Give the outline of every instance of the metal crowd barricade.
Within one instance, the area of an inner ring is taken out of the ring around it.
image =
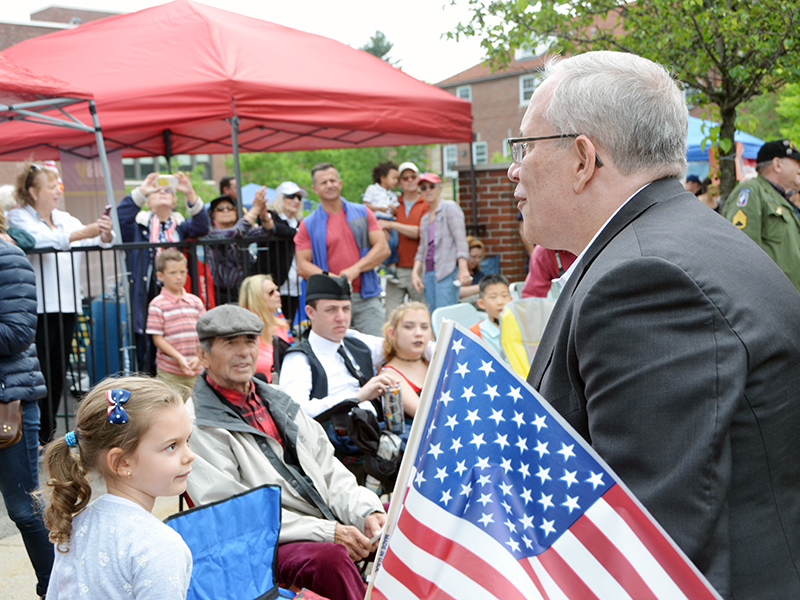
[[[288,254],[294,251],[292,240],[277,239],[267,236],[232,239],[204,239],[165,244],[135,243],[116,244],[111,250],[98,247],[76,247],[66,251],[51,249],[34,249],[27,252],[36,274],[39,309],[52,314],[49,318],[40,317],[41,330],[37,335],[39,361],[48,383],[48,396],[42,403],[43,427],[45,414],[55,415],[56,429],[69,431],[74,416],[76,403],[99,381],[110,375],[129,375],[135,373],[156,373],[151,357],[155,353],[148,335],[138,335],[133,329],[133,306],[128,306],[123,292],[122,277],[131,277],[127,262],[130,250],[147,250],[150,255],[150,263],[154,265],[156,251],[174,246],[187,256],[191,292],[201,298],[208,309],[230,299],[215,297],[212,268],[213,258],[218,255],[229,256],[232,249],[239,260],[243,279],[257,273],[267,273],[291,262]],[[63,393],[55,398],[49,373],[64,373]],[[58,255],[69,256],[69,267],[65,272],[58,268],[48,269],[45,263],[58,264]],[[308,325],[302,322],[294,329],[302,336]],[[71,306],[76,308],[75,317],[64,309]],[[55,298],[48,297],[54,285],[56,290]],[[61,279],[71,276],[74,286]],[[55,345],[67,339],[61,351]],[[61,297],[67,291],[72,298]],[[220,269],[229,269],[227,262]]]

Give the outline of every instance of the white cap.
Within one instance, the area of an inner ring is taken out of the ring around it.
[[[295,183],[290,181],[288,181],[280,184],[276,189],[276,193],[282,194],[284,196],[298,194],[303,197],[307,197],[307,192],[301,188]]]
[[[410,170],[414,171],[419,176],[419,170],[417,166],[412,162],[403,162],[398,168],[398,174],[401,175],[406,170]]]

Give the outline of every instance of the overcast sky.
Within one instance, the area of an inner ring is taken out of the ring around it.
[[[335,39],[356,48],[365,45],[376,30],[381,30],[394,45],[390,55],[409,74],[428,83],[441,81],[480,62],[483,56],[477,40],[462,41],[458,43],[441,39],[443,33],[454,29],[457,23],[467,20],[466,1],[460,0],[460,6],[451,7],[448,0],[405,0],[401,2],[391,2],[384,0],[301,0],[297,2],[282,0],[201,0],[205,4]],[[130,12],[165,3],[158,0],[66,0],[62,3],[39,0],[3,0],[0,10],[0,21],[29,22],[31,12],[55,4],[85,8],[124,12]]]

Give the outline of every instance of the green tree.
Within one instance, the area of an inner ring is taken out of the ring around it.
[[[785,92],[763,94],[757,96],[742,105],[738,112],[736,125],[738,129],[756,136],[766,141],[779,139],[787,135],[781,131],[791,126],[791,119],[780,114],[778,106]]]
[[[720,120],[720,130],[711,132],[711,142],[717,144],[722,156],[734,154],[733,139],[738,108],[745,102],[765,92],[771,92],[800,79],[800,4],[795,0],[643,0],[627,3],[616,0],[575,0],[551,3],[534,0],[467,0],[471,19],[457,26],[449,37],[478,36],[489,60],[498,65],[508,63],[513,48],[534,48],[546,44],[552,52],[573,53],[603,49],[631,52],[666,65],[682,83],[698,92],[701,104],[715,104]],[[721,163],[721,192],[724,197],[735,185],[734,164],[724,159]],[[454,5],[465,0],[450,0]]]
[[[783,137],[790,139],[796,143],[800,143],[800,83],[794,83],[786,86],[781,95],[778,102],[777,112],[786,119],[785,125],[781,127],[780,131]]]
[[[311,170],[314,165],[325,162],[333,164],[339,172],[343,183],[342,196],[351,201],[360,202],[365,189],[372,183],[372,170],[377,164],[389,160],[399,163],[408,160],[414,162],[422,169],[426,163],[426,146],[399,146],[397,147],[381,147],[304,151],[280,153],[252,153],[240,155],[243,184],[249,182],[275,187],[284,181],[293,181],[308,191],[310,197],[316,201],[317,197],[311,190]]]
[[[370,38],[369,42],[360,48],[361,49],[392,65],[396,65],[398,61],[393,61],[388,55],[394,44],[388,40],[383,32],[376,30],[375,34]]]

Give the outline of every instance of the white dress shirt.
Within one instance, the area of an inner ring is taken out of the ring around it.
[[[303,409],[307,415],[313,418],[345,400],[353,400],[361,387],[357,379],[350,374],[338,349],[343,344],[326,339],[311,331],[308,340],[316,356],[322,365],[328,380],[328,395],[323,398],[311,398],[312,380],[311,368],[305,354],[298,352],[289,353],[283,360],[279,381],[281,386]],[[374,368],[383,363],[383,338],[361,333],[352,329],[347,331],[346,336],[355,338],[365,343],[370,350]],[[359,407],[376,412],[370,401],[360,402]],[[352,363],[357,364],[354,358],[344,347]],[[370,379],[375,373],[364,373],[365,379]]]
[[[45,312],[81,313],[81,301],[80,278],[82,257],[83,253],[58,252],[40,255],[28,255],[35,273],[37,296],[37,312],[41,314]],[[35,238],[35,248],[53,248],[67,251],[70,247],[91,246],[111,247],[114,242],[113,231],[111,243],[102,242],[100,236],[69,243],[70,234],[85,227],[79,220],[66,212],[54,209],[51,214],[51,219],[56,228],[52,229],[30,205],[11,209],[7,215],[8,225],[23,229]],[[43,297],[42,274],[45,282]],[[77,277],[77,286],[73,276],[73,272]]]

